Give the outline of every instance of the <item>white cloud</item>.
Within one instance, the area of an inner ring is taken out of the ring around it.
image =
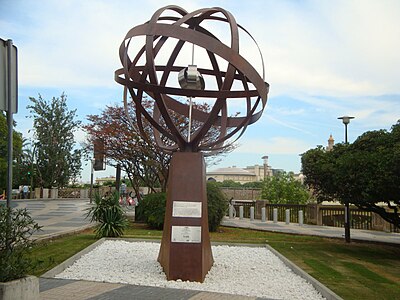
[[[334,96],[375,95],[391,93],[400,93],[398,82],[400,75],[400,38],[400,16],[399,1],[352,1],[326,2],[314,1],[298,3],[293,2],[260,1],[247,3],[242,7],[236,3],[221,1],[214,2],[178,1],[177,3],[189,11],[199,7],[221,5],[231,11],[238,23],[244,25],[254,37],[262,50],[266,64],[266,80],[271,83],[271,92],[276,95],[301,93],[308,94],[322,94]],[[124,36],[129,29],[148,20],[157,8],[167,4],[166,1],[148,1],[138,9],[139,1],[65,1],[42,1],[40,5],[36,5],[36,1],[27,1],[25,14],[30,23],[26,25],[4,21],[0,22],[9,34],[23,36],[22,42],[18,44],[20,52],[20,83],[29,86],[114,86],[113,73],[119,67],[118,48]],[[257,68],[259,64],[259,55],[251,40],[241,35],[241,51]]]
[[[272,155],[277,154],[294,154],[296,155],[302,153],[311,148],[311,146],[302,140],[293,138],[279,137],[274,137],[267,139],[255,139],[243,138],[240,143],[240,145],[235,151],[236,153],[255,154],[260,154],[267,153]]]

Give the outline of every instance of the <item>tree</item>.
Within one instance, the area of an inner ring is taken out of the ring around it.
[[[343,203],[347,201],[362,209],[379,214],[382,218],[400,228],[399,205],[400,201],[400,121],[390,131],[380,130],[367,132],[358,137],[354,143],[349,145],[343,144],[336,145],[332,151],[325,151],[321,148],[311,149],[302,155],[302,167],[305,178],[305,183],[312,188],[319,201],[326,200],[337,200]]]
[[[267,199],[270,203],[279,204],[303,204],[307,202],[310,198],[310,194],[306,187],[299,181],[294,178],[293,173],[280,172],[276,175],[267,177],[264,179],[264,183],[262,187],[262,199]]]
[[[34,122],[33,125],[35,130],[34,135],[35,141],[34,143],[36,151],[36,168],[40,187],[65,187],[71,180],[75,180],[79,175],[81,170],[81,149],[75,149],[74,133],[79,127],[81,122],[76,120],[76,110],[68,110],[67,103],[67,96],[63,93],[60,98],[53,97],[51,101],[47,101],[40,96],[37,99],[32,97],[29,98],[32,104],[27,107],[31,111]]]
[[[242,186],[243,185],[239,182],[233,181],[235,180],[227,179],[229,180],[225,180],[222,182],[218,183],[219,188],[220,187],[227,188],[241,188]]]
[[[84,128],[88,134],[87,147],[89,150],[96,140],[100,139],[104,141],[104,154],[107,158],[107,164],[114,166],[120,164],[122,170],[127,174],[132,186],[138,195],[141,183],[147,186],[154,192],[156,188],[160,187],[162,191],[166,190],[171,155],[164,152],[155,146],[155,142],[153,136],[153,129],[147,121],[143,120],[145,131],[148,137],[142,138],[136,119],[136,112],[134,104],[130,102],[127,107],[130,118],[128,118],[123,107],[117,105],[111,106],[107,106],[100,115],[88,115],[89,124],[85,125]],[[187,124],[188,120],[180,116],[173,116],[174,121],[178,128],[184,133],[188,128]],[[152,114],[153,100],[145,99],[144,104],[145,108]],[[194,108],[204,111],[208,111],[210,107],[206,104],[194,104]],[[219,133],[216,128],[212,128],[206,138],[211,139],[215,137]],[[232,150],[236,146],[232,146],[221,151],[216,155],[222,155]],[[200,125],[196,122],[192,122],[192,127],[194,131]],[[215,157],[208,158],[207,163],[210,164]]]
[[[107,164],[115,167],[119,163],[121,168],[127,175],[136,193],[139,194],[139,187],[142,182],[154,191],[156,186],[160,186],[165,192],[168,173],[168,167],[171,156],[163,153],[156,148],[153,143],[146,143],[141,137],[139,133],[139,129],[136,123],[131,123],[126,115],[123,107],[116,106],[108,106],[102,111],[101,115],[90,115],[87,117],[90,123],[84,126],[84,128],[88,134],[87,147],[90,151],[91,146],[99,139],[104,141],[104,154],[107,158]],[[135,117],[134,109],[131,105],[129,112]],[[150,130],[149,126],[146,130]]]
[[[264,183],[261,179],[260,181],[247,182],[242,185],[244,188],[261,189],[262,189]]]
[[[6,187],[7,177],[7,165],[8,165],[7,161],[8,141],[8,132],[7,119],[3,112],[0,112],[0,192],[1,194]],[[22,154],[22,145],[23,143],[22,134],[13,129],[13,170],[17,166],[16,162]],[[13,181],[14,185],[13,187],[18,186],[18,182]]]

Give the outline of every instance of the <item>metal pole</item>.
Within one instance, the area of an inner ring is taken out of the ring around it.
[[[350,237],[350,216],[351,218],[350,211],[349,203],[347,200],[345,203],[345,239],[346,243],[350,243],[351,238]],[[347,127],[348,123],[345,123],[345,143],[347,146],[348,142],[348,136]]]
[[[118,194],[120,189],[121,173],[121,165],[119,164],[117,164],[116,171],[116,191]]]
[[[91,176],[90,191],[90,203],[92,203],[92,199],[93,185],[94,169],[94,159],[91,159]]]
[[[188,142],[192,141],[191,140],[191,129],[192,113],[192,97],[189,97],[189,116],[188,133]],[[192,44],[192,65],[194,65],[194,44]]]
[[[8,107],[7,112],[8,140],[8,156],[7,179],[7,186],[6,190],[7,196],[7,207],[11,207],[12,189],[12,172],[13,150],[13,129],[12,96],[11,90],[12,88],[11,61],[12,46],[13,46],[12,40],[8,39],[7,42],[7,92],[8,90],[7,97],[7,103]]]

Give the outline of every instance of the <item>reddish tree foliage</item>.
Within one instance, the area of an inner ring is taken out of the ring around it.
[[[136,120],[134,104],[130,103],[128,107],[130,118],[128,118],[123,107],[118,105],[108,106],[104,109],[100,115],[91,115],[87,116],[89,123],[83,127],[88,134],[87,145],[87,149],[91,147],[98,138],[104,140],[104,154],[107,159],[107,164],[115,167],[117,164],[121,164],[121,168],[128,176],[134,189],[138,193],[140,184],[143,184],[149,187],[154,193],[156,187],[160,186],[162,191],[165,191],[168,177],[168,171],[171,155],[162,151],[156,147],[153,138],[152,128],[149,124],[144,122],[147,137],[141,137],[139,129]],[[175,117],[175,124],[183,133],[187,132],[188,124],[188,120],[181,117]],[[217,128],[212,128],[207,135],[208,140],[216,137],[219,133]],[[209,106],[206,104],[194,104],[195,108],[205,111],[209,111]],[[222,150],[218,155],[225,154],[233,150],[236,146],[232,146]],[[153,100],[146,100],[146,109],[151,110],[153,106]],[[207,164],[215,163],[216,155],[212,157],[207,158]],[[195,121],[191,124],[193,132],[199,125]]]

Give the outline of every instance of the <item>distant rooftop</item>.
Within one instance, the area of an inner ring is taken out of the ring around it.
[[[256,175],[253,173],[248,171],[241,168],[233,167],[230,167],[226,168],[220,168],[206,173],[209,175],[225,174],[240,175]]]

